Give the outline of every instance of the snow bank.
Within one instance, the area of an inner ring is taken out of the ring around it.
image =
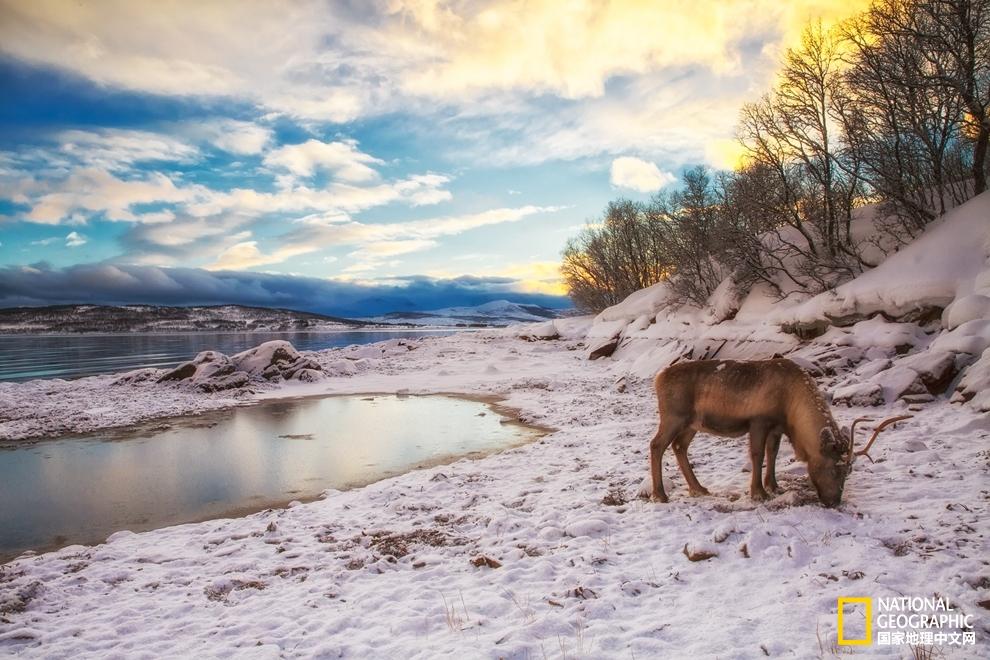
[[[888,258],[879,266],[840,286],[833,292],[827,292],[793,308],[785,308],[773,315],[778,323],[793,322],[804,323],[853,315],[867,316],[882,312],[891,317],[899,317],[912,311],[930,307],[945,308],[957,298],[973,293],[978,278],[985,283],[990,249],[990,192],[986,192],[947,213],[942,220],[927,230],[921,237]]]

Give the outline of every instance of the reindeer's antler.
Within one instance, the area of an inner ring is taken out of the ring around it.
[[[859,422],[865,422],[874,421],[874,419],[870,417],[859,417],[852,421],[849,433],[851,443],[854,444],[855,438],[856,427]]]
[[[884,420],[876,427],[872,436],[864,448],[858,451],[854,451],[854,456],[865,456],[873,463],[872,457],[867,453],[881,432],[887,427],[897,422],[905,420],[913,417],[913,415],[903,415],[890,418]],[[866,421],[864,417],[855,421]]]

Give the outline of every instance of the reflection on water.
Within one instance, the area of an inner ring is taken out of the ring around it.
[[[141,531],[319,495],[324,489],[361,485],[431,462],[504,448],[536,438],[536,430],[509,423],[482,403],[449,397],[348,396],[270,402],[176,421],[171,427],[83,438],[68,438],[0,449],[0,559],[7,559],[24,550],[74,543],[97,543],[121,529]]]
[[[408,331],[276,332],[214,332],[78,335],[0,335],[0,380],[19,381],[41,378],[71,378],[105,373],[120,372],[146,367],[172,367],[195,356],[199,351],[216,350],[230,355],[275,339],[289,340],[298,350],[316,350],[382,341],[394,338],[410,338],[450,334],[454,331],[414,330]]]

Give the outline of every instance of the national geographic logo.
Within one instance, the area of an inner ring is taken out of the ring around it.
[[[837,628],[837,644],[844,646],[870,645],[874,643],[872,631],[876,630],[875,643],[880,646],[917,645],[954,646],[975,645],[975,633],[973,629],[973,615],[959,612],[946,597],[882,597],[876,599],[876,609],[873,597],[838,597],[836,606]],[[847,636],[847,627],[859,631],[859,620],[863,620],[862,635]]]
[[[840,597],[837,601],[837,617],[838,645],[870,645],[872,642],[872,599],[869,597]],[[858,639],[848,639],[845,637],[844,616],[844,610],[846,605],[854,605],[861,604],[864,606],[865,625],[864,623],[865,632],[863,637]]]

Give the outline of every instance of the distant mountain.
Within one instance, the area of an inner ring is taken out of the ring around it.
[[[33,333],[142,332],[241,331],[288,331],[345,329],[366,324],[364,322],[299,311],[231,305],[186,307],[143,305],[107,306],[103,305],[60,305],[56,306],[5,308],[0,310],[0,333],[14,334]]]
[[[427,326],[454,326],[471,327],[504,326],[516,323],[537,322],[557,318],[562,314],[558,311],[536,305],[518,304],[503,299],[475,306],[455,307],[424,311],[396,311],[375,317],[362,319],[367,322]]]

